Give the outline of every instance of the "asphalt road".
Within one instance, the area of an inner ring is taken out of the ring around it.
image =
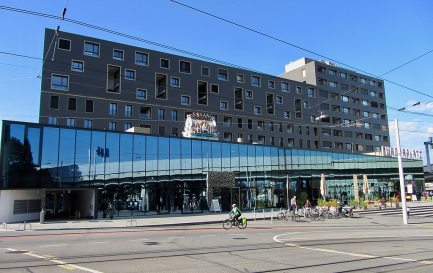
[[[17,233],[7,232],[0,233],[0,272],[33,272],[37,273],[64,272],[214,272],[402,272],[433,272],[433,227],[431,223],[404,226],[400,224],[387,224],[372,218],[364,219],[338,219],[333,223],[274,223],[264,222],[250,223],[248,228],[244,230],[237,229],[225,230],[219,225],[188,226],[180,228],[153,229],[145,228],[131,230],[57,231]]]

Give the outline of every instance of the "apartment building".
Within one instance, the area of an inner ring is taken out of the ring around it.
[[[383,81],[370,78],[320,62],[304,59],[286,66],[286,73],[280,76],[274,76],[243,69],[213,63],[79,35],[46,29],[44,55],[53,57],[44,62],[41,92],[40,123],[46,124],[117,131],[124,131],[134,127],[145,133],[163,136],[181,136],[187,114],[199,112],[215,118],[220,141],[249,143],[305,149],[320,149],[356,152],[370,152],[389,144]],[[329,117],[317,119],[322,113],[326,113]],[[368,81],[367,87],[361,85],[363,81]],[[355,86],[357,91],[348,93]],[[54,36],[56,43],[51,45]]]

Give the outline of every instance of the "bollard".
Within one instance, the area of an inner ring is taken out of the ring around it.
[[[265,220],[265,209],[263,209],[263,220]]]
[[[45,214],[45,212],[43,208],[40,213],[40,224],[44,224]]]

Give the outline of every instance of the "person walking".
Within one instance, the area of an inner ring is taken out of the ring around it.
[[[297,203],[296,196],[295,196],[291,199],[290,204],[291,204],[290,206],[290,210],[295,212],[297,208]]]

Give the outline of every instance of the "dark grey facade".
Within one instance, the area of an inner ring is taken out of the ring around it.
[[[141,128],[141,132],[164,136],[181,136],[187,113],[199,112],[215,116],[220,140],[231,142],[255,143],[274,146],[362,153],[375,151],[382,145],[389,145],[384,91],[382,81],[374,80],[378,84],[370,89],[378,94],[374,99],[368,97],[369,105],[362,105],[362,101],[367,99],[369,90],[365,96],[360,86],[358,93],[352,92],[345,102],[341,96],[345,87],[331,89],[320,84],[319,79],[331,80],[327,73],[317,73],[319,62],[311,62],[305,65],[312,73],[307,72],[309,79],[297,78],[288,72],[278,77],[151,50],[63,32],[56,34],[54,30],[46,29],[44,56],[48,56],[43,66],[43,77],[41,90],[40,123],[83,128],[120,131],[133,127]],[[362,127],[342,127],[346,122],[362,119]],[[329,120],[316,121],[321,111],[329,115]],[[349,88],[359,82],[353,83],[348,79],[338,80]],[[381,118],[362,117],[364,111],[377,114]],[[346,70],[347,76],[356,75],[358,79],[367,77]],[[371,108],[372,101],[378,104],[378,108]],[[361,114],[353,114],[355,107]],[[339,95],[334,99],[328,102],[333,95]],[[325,99],[323,91],[328,94]],[[324,109],[328,104],[329,110]]]

